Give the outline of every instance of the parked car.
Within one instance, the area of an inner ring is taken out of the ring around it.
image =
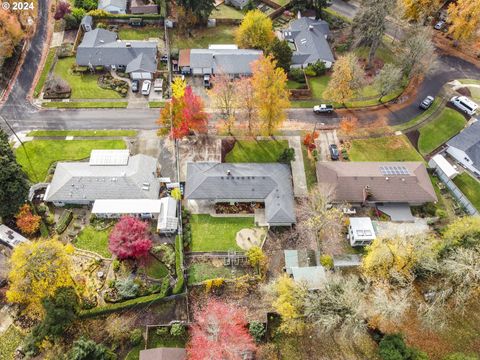
[[[330,144],[329,147],[330,154],[331,160],[339,160],[339,153],[338,148],[336,144]]]
[[[210,75],[204,75],[204,87],[208,89],[211,88]]]
[[[463,112],[468,115],[471,116],[475,115],[476,112],[478,108],[478,104],[477,104],[470,99],[465,96],[453,96],[450,101],[455,107]]]
[[[437,30],[442,30],[446,23],[444,20],[441,20],[437,22],[434,27]]]
[[[434,97],[430,96],[428,96],[420,103],[419,107],[424,110],[426,110],[431,106],[434,101]]]
[[[327,104],[320,104],[322,105],[318,105],[314,106],[313,110],[315,114],[328,113],[330,114],[331,113],[335,110],[334,109],[333,105]]]
[[[143,83],[141,92],[142,94],[143,95],[148,96],[150,94],[151,86],[151,81],[149,80],[145,80]]]
[[[163,79],[162,79],[158,78],[160,79],[155,79],[154,83],[154,87],[153,87],[155,92],[162,92],[163,90]]]
[[[139,80],[133,80],[132,83],[131,87],[131,91],[135,93],[139,91]]]

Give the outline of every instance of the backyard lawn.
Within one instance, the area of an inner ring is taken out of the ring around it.
[[[239,277],[246,273],[240,269],[224,266],[213,266],[213,264],[207,263],[195,263],[190,266],[188,272],[189,273],[188,280],[188,285],[199,283],[209,279],[221,278],[228,279]]]
[[[87,226],[80,232],[76,239],[74,243],[75,247],[97,253],[103,257],[107,258],[111,258],[111,254],[108,248],[108,238],[111,228],[104,230],[100,231],[91,226]]]
[[[168,275],[168,273],[169,273],[167,268],[163,263],[152,256],[150,256],[148,262],[147,260],[146,269],[146,274],[150,277],[157,279],[161,279]]]
[[[214,9],[210,15],[210,18],[217,19],[239,19],[239,20],[243,19],[244,15],[242,12],[231,6],[225,5],[226,4],[221,4]]]
[[[226,155],[225,160],[227,162],[235,163],[239,162],[243,163],[248,162],[264,163],[277,162],[279,157],[288,146],[288,141],[284,140],[277,141],[275,140],[261,140],[257,141],[253,140],[246,140],[244,141],[236,141],[233,149]]]
[[[195,214],[191,216],[190,221],[192,228],[192,240],[191,249],[193,252],[204,251],[218,251],[241,250],[236,243],[236,233],[242,229],[254,227],[254,217],[212,217],[209,215],[197,215]]]
[[[56,161],[70,161],[86,159],[90,156],[91,150],[96,149],[125,149],[126,146],[123,140],[74,140],[70,141],[66,140],[36,140],[24,143],[24,147],[19,147],[16,151],[17,162],[22,166],[30,179],[34,182],[42,182],[46,178],[49,167]]]
[[[118,99],[122,98],[120,94],[113,90],[105,89],[100,88],[97,83],[98,75],[87,74],[77,75],[73,74],[71,69],[75,64],[75,57],[69,57],[67,58],[59,59],[56,64],[54,70],[54,75],[68,82],[72,89],[71,99]]]
[[[405,136],[401,135],[402,136],[395,136],[357,140],[353,140],[349,152],[349,156],[352,161],[424,161],[420,154],[416,151]]]
[[[476,208],[480,211],[480,183],[466,172],[464,172],[454,177],[453,181],[460,189],[465,196],[469,199]]]
[[[419,130],[420,134],[418,142],[418,148],[423,155],[428,154],[457,134],[464,128],[466,121],[463,115],[457,111],[449,108],[445,108],[436,119],[430,122]]]
[[[208,45],[213,44],[235,44],[235,32],[236,26],[220,25],[213,28],[198,28],[192,31],[192,36],[190,37],[184,34],[179,34],[175,28],[171,33],[171,48],[174,49],[199,48],[208,48]]]
[[[139,28],[123,27],[119,29],[118,34],[119,39],[124,40],[147,40],[150,38],[163,38],[164,34],[163,28],[156,27],[150,26]]]

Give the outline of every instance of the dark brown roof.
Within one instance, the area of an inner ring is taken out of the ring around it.
[[[179,52],[179,59],[178,63],[179,67],[183,67],[190,66],[190,49],[181,49]]]
[[[152,4],[148,4],[150,5],[135,5],[137,6],[131,5],[130,9],[130,13],[133,14],[158,14],[158,5]]]
[[[425,166],[422,162],[318,162],[317,167],[317,176],[319,184],[326,186],[332,186],[335,191],[335,202],[363,203],[364,190],[367,185],[371,195],[367,201],[374,202],[399,203],[423,203],[437,201],[437,198]]]
[[[155,349],[141,350],[139,360],[186,360],[186,353],[185,349],[181,348],[153,348]]]

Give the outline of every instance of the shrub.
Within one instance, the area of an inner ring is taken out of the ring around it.
[[[308,76],[320,76],[324,74],[325,74],[326,70],[327,70],[324,62],[319,60],[315,63],[308,66],[305,70],[305,74]],[[309,75],[312,74],[314,75]]]
[[[20,209],[17,215],[15,215],[16,220],[16,224],[23,234],[29,235],[33,235],[39,230],[41,221],[41,217],[37,215],[33,214],[32,209],[29,204],[24,204]]]
[[[152,252],[156,255],[160,256],[161,261],[170,269],[171,268],[175,265],[175,252],[171,246],[167,244],[160,244],[162,245],[155,246],[152,250]]]
[[[45,222],[49,225],[53,225],[55,221],[54,219],[54,215],[52,214],[50,214],[46,217]]]
[[[139,328],[132,330],[130,334],[130,343],[132,346],[136,346],[140,344],[142,340],[143,337],[141,329],[137,329]]]
[[[249,331],[252,336],[255,340],[257,342],[261,342],[263,339],[265,335],[266,331],[264,324],[257,321],[251,321],[249,325]]]
[[[316,75],[316,71],[315,73],[314,69],[309,66],[308,67],[304,69],[304,72],[307,77],[315,77]]]
[[[120,261],[118,259],[114,259],[112,263],[113,271],[117,273],[120,268]]]
[[[46,213],[48,211],[48,207],[43,203],[42,203],[37,206],[37,210],[38,214],[42,215]]]
[[[295,160],[295,152],[293,148],[286,148],[279,157],[278,160],[278,162],[285,163],[290,163],[290,162]]]
[[[124,299],[130,299],[135,297],[138,296],[139,290],[139,285],[135,283],[132,279],[128,278],[124,278],[126,279],[120,279],[116,281],[115,287],[117,290],[120,296]]]
[[[99,22],[96,26],[96,28],[105,29],[107,28],[107,25],[105,23],[101,22]]]
[[[332,256],[328,255],[321,255],[320,258],[320,262],[322,266],[329,270],[333,268],[334,264]]]
[[[186,331],[184,326],[182,324],[178,323],[174,323],[171,327],[170,332],[171,335],[176,337],[180,337],[185,335]]]
[[[169,334],[169,328],[167,327],[159,327],[156,331],[156,335],[157,335],[161,337],[166,335]]]
[[[305,83],[305,78],[304,73],[302,69],[291,69],[289,73],[288,74],[288,78],[297,82],[304,83]]]
[[[66,229],[72,220],[73,218],[73,214],[71,210],[64,210],[61,216],[60,217],[56,227],[56,232],[59,234],[63,233]]]
[[[426,354],[415,349],[407,346],[404,341],[402,335],[398,334],[391,334],[386,336],[379,342],[379,354],[382,360],[400,360],[404,359],[415,360],[428,360],[428,356]]]
[[[171,192],[171,197],[172,197],[176,200],[178,201],[181,200],[182,196],[181,191],[179,188],[174,188]]]

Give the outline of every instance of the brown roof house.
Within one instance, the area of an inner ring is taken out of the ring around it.
[[[141,350],[140,353],[139,360],[184,360],[187,358],[185,349],[181,348],[153,348],[155,349]]]
[[[355,205],[372,205],[405,204],[412,206],[438,201],[435,192],[425,166],[422,162],[319,162],[317,166],[317,177],[320,185],[330,187],[333,193],[333,203],[345,202]]]

